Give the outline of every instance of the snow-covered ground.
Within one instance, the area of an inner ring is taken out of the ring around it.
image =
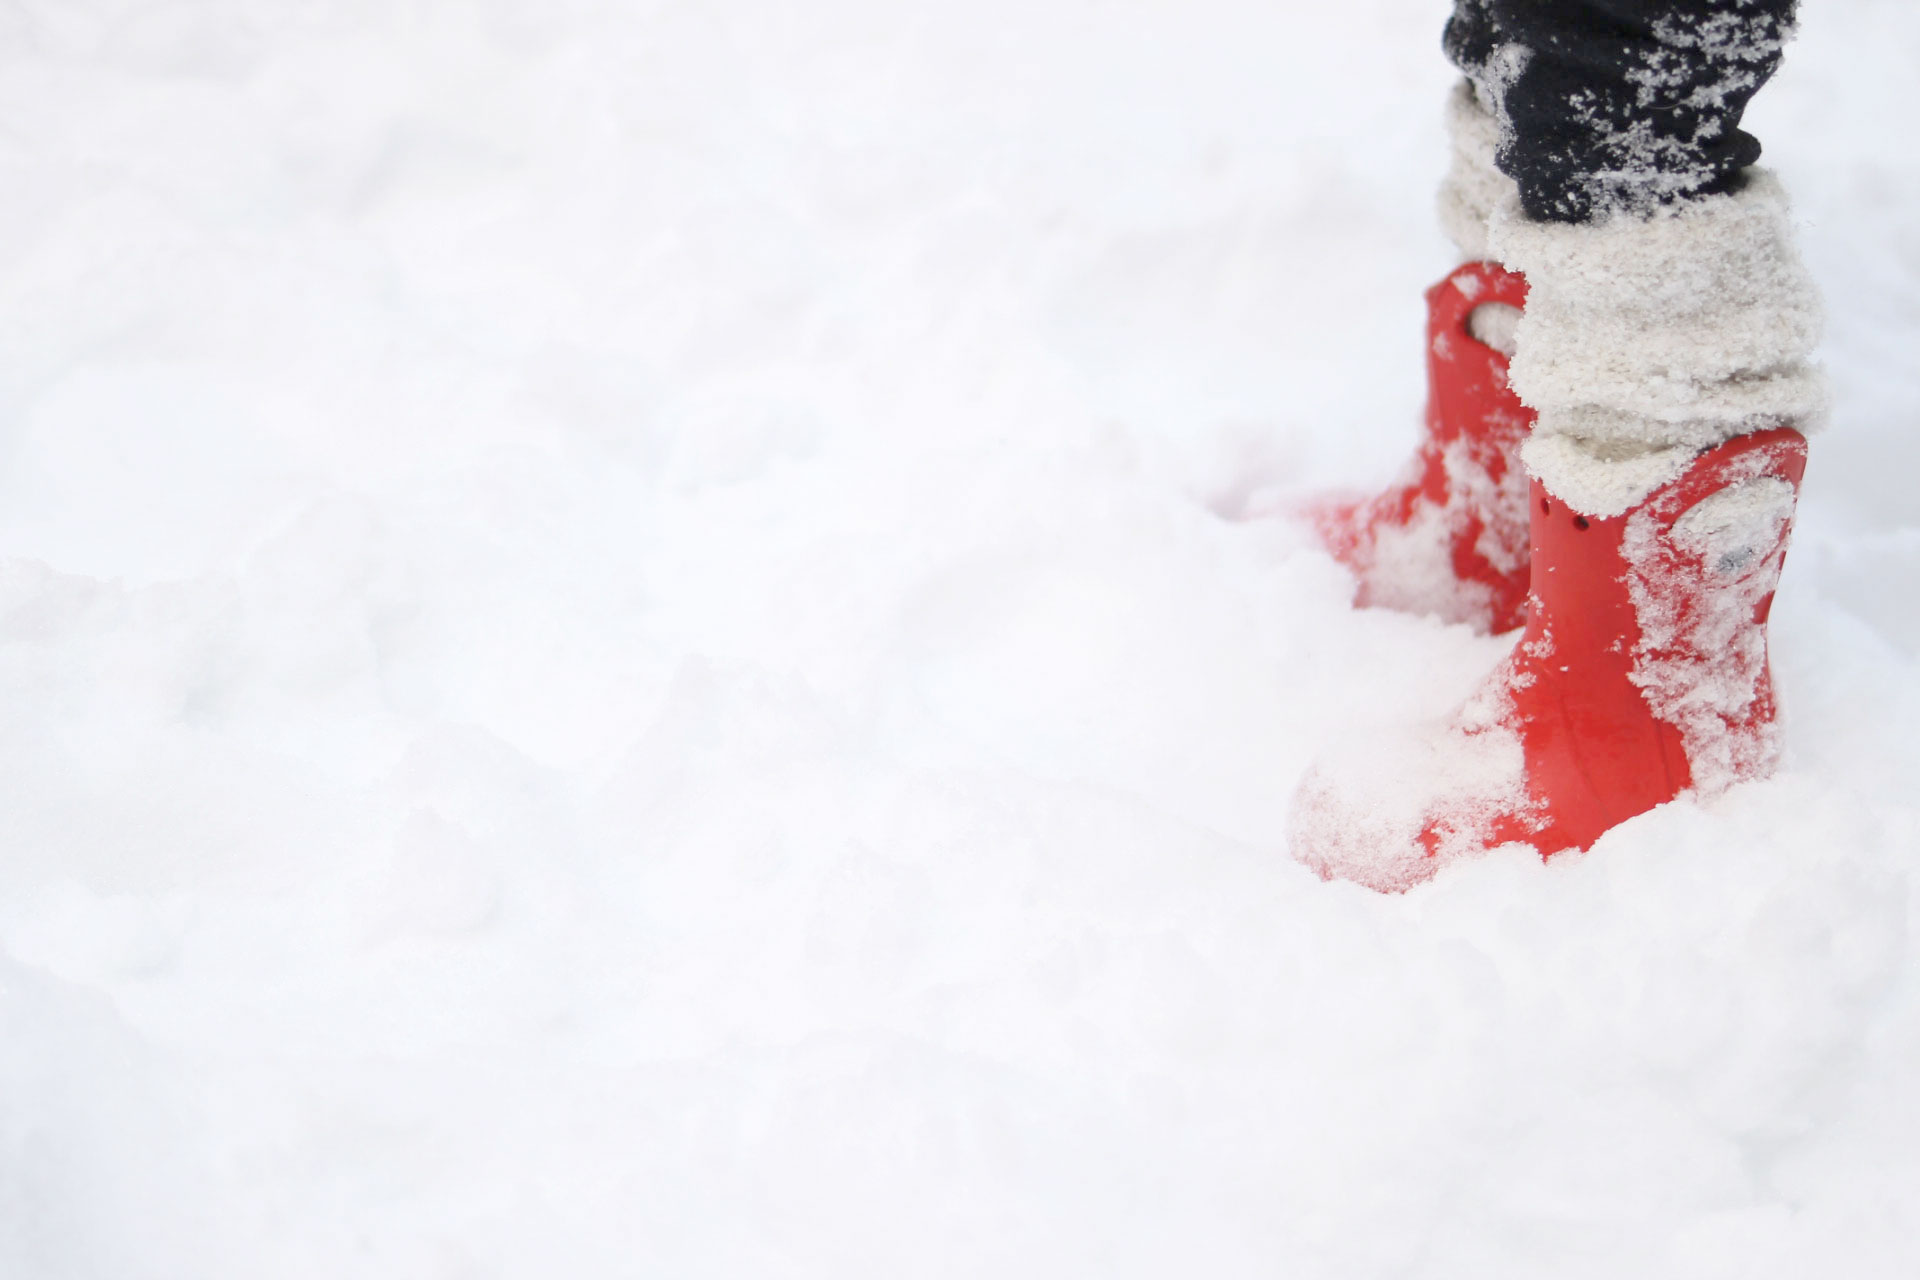
[[[1908,1278],[1920,1273],[1920,879],[1920,506],[1920,180],[1907,125],[1920,111],[1920,11],[1908,0],[1823,0],[1750,120],[1797,199],[1807,254],[1830,300],[1836,425],[1817,442],[1773,632],[1791,759],[1777,779],[1631,821],[1582,858],[1490,857],[1401,898],[1320,882],[1286,855],[1286,799],[1317,750],[1346,732],[1445,710],[1497,659],[1502,641],[1347,604],[1347,577],[1273,511],[1295,494],[1382,482],[1411,446],[1420,396],[1421,289],[1452,264],[1431,212],[1444,154],[1437,0],[14,0],[0,11],[0,1269],[5,1280],[274,1280],[684,1277]]]

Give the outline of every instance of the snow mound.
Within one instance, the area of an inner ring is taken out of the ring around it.
[[[1296,528],[1258,514],[1331,486],[1376,491],[1413,439],[1421,398],[1420,294],[1450,255],[1426,198],[1447,159],[1435,8],[1200,4],[611,4],[596,0],[38,0],[0,8],[0,815],[0,1276],[8,1280],[458,1280],[635,1276],[1775,1277],[1920,1275],[1910,1207],[1920,1200],[1914,778],[1920,683],[1910,485],[1920,186],[1886,159],[1884,122],[1913,117],[1912,6],[1857,0],[1821,5],[1752,119],[1797,198],[1811,270],[1832,298],[1837,428],[1818,440],[1772,627],[1787,754],[1775,779],[1642,816],[1576,859],[1497,852],[1392,898],[1320,880],[1287,853],[1287,797],[1324,744],[1446,712],[1502,658],[1500,641],[1350,603],[1351,579]]]

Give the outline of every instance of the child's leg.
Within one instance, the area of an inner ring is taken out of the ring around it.
[[[1522,208],[1535,221],[1585,222],[1617,212],[1645,213],[1678,200],[1737,191],[1761,146],[1739,127],[1747,103],[1775,72],[1792,27],[1797,0],[1463,0],[1447,32],[1447,51],[1478,84],[1507,124],[1499,165],[1519,184]]]
[[[1526,456],[1532,471],[1564,500],[1590,516],[1615,514],[1674,476],[1695,451],[1749,432],[1784,425],[1806,430],[1824,411],[1824,386],[1810,359],[1820,326],[1819,301],[1793,247],[1784,194],[1772,177],[1751,168],[1761,145],[1739,127],[1746,105],[1776,70],[1794,17],[1795,0],[1464,0],[1448,31],[1448,49],[1475,79],[1500,121],[1499,167],[1516,182],[1517,196],[1495,212],[1489,243],[1508,268],[1527,274],[1531,291],[1511,370],[1514,388],[1540,418]]]
[[[1292,852],[1321,871],[1383,888],[1407,888],[1450,858],[1519,839],[1546,853],[1589,845],[1608,829],[1691,787],[1708,793],[1770,771],[1778,749],[1764,625],[1792,521],[1809,427],[1824,413],[1824,387],[1809,358],[1819,330],[1819,304],[1794,251],[1778,181],[1750,167],[1760,148],[1738,125],[1746,103],[1777,67],[1794,8],[1788,0],[1460,0],[1446,45],[1475,88],[1465,103],[1495,122],[1497,165],[1516,185],[1492,210],[1486,248],[1528,284],[1508,377],[1537,422],[1521,453],[1532,482],[1527,628],[1506,661],[1448,723],[1317,766],[1296,796]],[[1455,211],[1470,211],[1477,180],[1454,178]]]

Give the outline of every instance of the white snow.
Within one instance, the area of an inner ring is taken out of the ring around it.
[[[1765,709],[1771,698],[1765,632],[1752,623],[1777,589],[1796,502],[1793,484],[1769,470],[1766,450],[1745,455],[1725,473],[1729,484],[1678,515],[1658,512],[1659,499],[1627,518],[1621,548],[1628,565],[1624,578],[1640,628],[1631,677],[1658,718],[1678,728],[1684,743],[1693,787],[1703,796],[1715,796],[1735,783],[1773,772],[1780,753],[1780,730]]]
[[[1522,739],[1512,728],[1507,689],[1527,674],[1495,680],[1471,697],[1461,717],[1324,745],[1294,799],[1287,839],[1298,857],[1324,878],[1348,880],[1385,893],[1406,892],[1466,859],[1483,856],[1505,821],[1530,813]],[[1422,841],[1431,832],[1432,848]]]
[[[1504,623],[1495,622],[1496,609],[1511,610],[1512,602],[1497,602],[1492,584],[1458,575],[1452,560],[1454,543],[1478,522],[1480,527],[1471,545],[1495,573],[1512,574],[1527,568],[1529,478],[1522,467],[1510,466],[1496,479],[1490,472],[1488,462],[1499,457],[1496,446],[1484,439],[1457,438],[1439,447],[1439,459],[1445,475],[1444,504],[1416,496],[1406,519],[1400,521],[1398,505],[1407,489],[1417,489],[1429,459],[1423,450],[1371,503],[1358,507],[1351,518],[1353,547],[1344,559],[1359,583],[1355,598],[1367,604],[1471,625],[1482,632]],[[1500,304],[1490,304],[1470,313],[1471,317]],[[1508,424],[1524,430],[1523,421]]]
[[[1452,261],[1430,200],[1447,162],[1440,0],[1290,7],[1229,1],[668,4],[651,0],[22,0],[0,24],[0,1275],[9,1280],[378,1280],[662,1276],[1904,1277],[1920,1272],[1915,763],[1920,694],[1914,408],[1920,401],[1920,181],[1884,131],[1920,106],[1910,67],[1920,16],[1906,0],[1823,3],[1749,117],[1793,197],[1810,269],[1829,300],[1836,427],[1817,439],[1772,629],[1787,758],[1773,780],[1665,807],[1548,866],[1506,850],[1395,898],[1320,880],[1286,853],[1286,801],[1314,755],[1352,730],[1443,714],[1501,658],[1501,642],[1403,614],[1349,610],[1350,579],[1274,510],[1312,491],[1382,485],[1413,444],[1421,400],[1422,292]]]

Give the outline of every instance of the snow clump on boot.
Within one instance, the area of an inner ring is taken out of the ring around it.
[[[1777,585],[1796,502],[1794,486],[1779,477],[1758,474],[1768,459],[1755,454],[1746,465],[1756,474],[1697,503],[1663,534],[1658,520],[1644,511],[1629,520],[1622,546],[1630,569],[1626,579],[1641,631],[1631,677],[1656,716],[1680,729],[1696,791],[1711,796],[1740,781],[1769,773],[1780,751],[1764,626],[1757,626]],[[1702,576],[1714,581],[1711,591],[1698,588]]]
[[[1499,843],[1516,814],[1529,810],[1523,745],[1499,703],[1497,679],[1453,720],[1406,726],[1358,739],[1321,757],[1297,787],[1289,816],[1288,844],[1292,854],[1326,880],[1345,879],[1379,892],[1401,893],[1428,880],[1456,860],[1480,856]]]

